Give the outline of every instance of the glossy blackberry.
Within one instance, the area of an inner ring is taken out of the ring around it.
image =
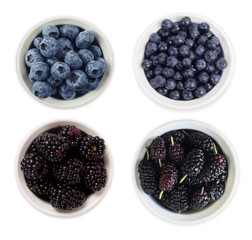
[[[220,182],[226,182],[226,181],[228,177],[228,175],[227,164],[226,167],[223,171],[223,173],[218,176],[217,181]]]
[[[189,201],[188,190],[186,186],[182,184],[181,184],[176,187],[170,192],[170,202],[169,209],[173,211],[173,212],[180,213],[187,211],[189,206]]]
[[[80,183],[83,171],[84,166],[84,162],[80,160],[77,158],[71,158],[64,161],[63,161],[58,164],[53,165],[52,168],[52,175],[58,180],[68,185]]]
[[[68,145],[65,142],[63,138],[53,133],[45,132],[44,132],[35,139],[32,145],[32,151],[38,151],[47,161],[56,163],[61,161],[65,156],[68,149]]]
[[[209,202],[211,203],[214,202],[220,198],[221,198],[224,193],[225,189],[225,185],[223,184],[213,184],[209,186],[206,190],[208,194],[209,198]]]
[[[169,209],[170,205],[170,192],[163,192],[161,199],[160,198],[160,191],[159,189],[155,191],[153,191],[155,192],[151,195],[157,203],[164,207],[164,208]]]
[[[171,144],[171,137],[173,137],[173,141],[176,143],[184,143],[185,139],[185,135],[182,131],[178,130],[172,130],[174,131],[170,131],[162,135],[162,136],[168,144]]]
[[[48,165],[45,159],[39,155],[35,153],[27,153],[21,162],[20,164],[21,166],[21,170],[22,170],[25,177],[29,179],[42,179],[47,175],[48,171]]]
[[[93,191],[99,191],[103,188],[105,187],[106,182],[107,178],[106,169],[103,164],[104,163],[92,162],[87,162],[85,166],[84,165],[83,179],[86,186],[88,188]]]
[[[176,163],[181,163],[184,159],[184,149],[180,144],[173,142],[173,137],[171,137],[172,140],[170,145],[169,148],[169,158],[171,162]]]
[[[85,137],[84,137],[80,143],[80,154],[85,157],[85,159],[92,161],[101,161],[101,159],[102,159],[106,148],[104,140],[97,136],[94,137],[89,135]]]
[[[139,164],[138,167],[139,178],[142,189],[147,195],[150,195],[154,193],[154,191],[158,189],[158,173],[156,169],[156,167],[153,161],[146,159],[142,159]]]
[[[199,210],[203,208],[207,205],[208,205],[209,201],[209,197],[207,193],[204,189],[204,187],[200,188],[202,189],[196,191],[193,193],[190,205],[190,208],[193,210]]]
[[[157,165],[161,165],[162,167],[162,164],[164,161],[167,155],[167,151],[166,149],[165,142],[164,138],[163,138],[159,136],[154,139],[149,147],[150,159],[150,160],[154,161]]]
[[[203,183],[201,179],[197,176],[195,177],[191,176],[190,178],[189,176],[187,177],[182,181],[184,183],[182,184],[193,186],[201,185]]]
[[[82,205],[86,199],[86,196],[84,192],[79,188],[75,186],[69,186],[62,184],[55,184],[51,189],[49,198],[51,205],[55,208],[63,210],[71,210],[76,208]]]

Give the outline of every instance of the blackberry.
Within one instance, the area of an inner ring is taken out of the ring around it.
[[[80,183],[83,171],[84,164],[85,163],[77,158],[70,158],[63,162],[61,162],[52,166],[52,175],[58,180],[68,185]]]
[[[103,164],[104,163],[92,162],[87,162],[85,166],[84,167],[83,179],[86,186],[88,188],[93,191],[99,191],[104,187],[105,187],[107,175],[106,177],[106,169]]]
[[[76,208],[82,205],[86,199],[86,195],[85,194],[81,189],[76,186],[69,186],[62,184],[55,184],[51,189],[49,198],[51,205],[55,208],[63,210],[71,210]]]
[[[203,170],[200,174],[200,179],[204,182],[210,182],[216,180],[225,170],[227,163],[226,158],[225,160],[224,156],[217,154],[214,158],[210,160],[210,162]]]
[[[172,130],[174,131],[170,131],[162,135],[162,136],[168,144],[167,145],[171,144],[171,137],[173,137],[173,141],[177,143],[184,143],[185,139],[185,135],[182,131],[178,130]]]
[[[156,163],[157,164],[161,166],[162,166],[162,162],[165,160],[167,153],[166,149],[165,142],[164,138],[163,138],[159,136],[154,139],[149,147],[150,157],[150,159]]]
[[[89,135],[85,137],[84,137],[80,143],[80,154],[85,157],[85,159],[92,161],[101,161],[101,159],[102,159],[106,148],[104,140],[96,136],[94,137]]]
[[[179,184],[178,186],[173,189],[170,193],[170,202],[169,209],[173,211],[173,212],[180,213],[187,211],[187,210],[189,207],[189,201],[188,190],[186,186],[182,184]]]
[[[226,181],[228,177],[227,164],[226,167],[223,171],[223,173],[218,176],[217,181],[220,182],[226,182]]]
[[[197,176],[196,177],[190,176],[192,177],[186,177],[183,181],[182,180],[183,184],[193,186],[201,185],[202,183],[201,179]]]
[[[154,200],[162,206],[167,209],[169,209],[170,205],[170,192],[167,192],[167,191],[162,194],[162,198],[161,199],[159,198],[160,194],[160,190],[159,189],[155,191],[153,191],[155,192],[151,195]]]
[[[209,202],[211,203],[214,202],[220,198],[221,198],[224,193],[225,187],[225,185],[223,184],[213,184],[209,186],[206,190],[208,194],[209,198]]]
[[[42,179],[47,175],[48,171],[48,165],[44,158],[39,155],[35,153],[27,153],[24,158],[21,162],[20,164],[21,166],[21,170],[22,170],[25,177],[29,179]]]
[[[199,210],[206,206],[207,204],[208,206],[209,201],[209,197],[206,191],[204,191],[204,187],[200,188],[202,189],[196,191],[196,192],[193,193],[190,205],[190,208],[193,210]]]
[[[63,138],[53,133],[45,132],[44,132],[35,139],[32,144],[32,151],[38,152],[44,156],[47,161],[56,163],[62,161],[62,160],[65,156],[68,149],[68,145],[65,142]]]
[[[181,163],[183,161],[184,157],[184,149],[180,144],[176,143],[174,143],[173,138],[172,136],[171,139],[171,143],[169,147],[169,157],[171,162],[176,163]]]

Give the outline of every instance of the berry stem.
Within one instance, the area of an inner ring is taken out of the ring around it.
[[[184,130],[181,131],[188,136],[190,135]]]
[[[201,195],[202,195],[204,191],[204,187],[202,187],[201,191]]]
[[[159,166],[162,167],[161,159],[159,159]]]
[[[148,147],[145,147],[147,156],[147,160],[149,160],[149,154]]]
[[[220,180],[221,179],[217,179],[216,184],[219,184]]]
[[[162,196],[164,191],[161,191],[159,196],[159,200],[161,200]]]
[[[174,146],[174,141],[172,135],[171,138],[171,146]]]
[[[218,153],[215,143],[213,143],[215,153],[217,156]]]
[[[186,173],[181,179],[179,182],[180,184],[185,180],[188,175]]]

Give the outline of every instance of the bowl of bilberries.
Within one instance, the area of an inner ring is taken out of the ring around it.
[[[111,153],[107,143],[103,137],[95,130],[91,127],[81,122],[73,120],[56,120],[44,123],[37,127],[25,138],[18,151],[16,162],[16,178],[20,191],[30,204],[42,212],[57,217],[71,217],[83,214],[97,205],[105,196],[111,184],[113,168]]]
[[[113,64],[113,56],[111,47],[108,40],[101,30],[91,23],[86,20],[73,17],[55,17],[44,21],[38,24],[27,33],[20,46],[17,57],[17,62],[18,74],[20,79],[28,93],[41,102],[54,107],[60,107],[64,108],[80,106],[96,98],[106,87],[111,77]]]
[[[232,46],[228,37],[221,27],[211,20],[205,17],[194,14],[175,14],[163,17],[157,20],[144,31],[139,40],[136,47],[134,57],[134,64],[136,76],[139,83],[145,92],[152,98],[162,105],[179,109],[189,109],[202,106],[211,102],[223,94],[232,77],[234,65],[234,55]]]
[[[237,158],[234,149],[228,139],[218,130],[206,123],[188,120],[181,120],[164,124],[156,129],[148,135],[140,146],[134,168],[137,193],[144,204],[148,209],[159,217],[167,221],[175,223],[186,224],[198,223],[210,219],[226,207],[234,195],[238,179],[238,167]]]

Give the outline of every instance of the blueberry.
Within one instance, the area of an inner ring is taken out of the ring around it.
[[[58,41],[59,49],[57,54],[56,55],[57,58],[61,60],[64,60],[64,57],[67,52],[71,50],[75,50],[74,49],[72,42],[69,39],[65,38],[58,38],[57,41]]]
[[[163,67],[160,65],[156,65],[154,69],[154,74],[157,75],[161,75],[163,71]]]
[[[146,78],[149,80],[153,78],[154,78],[155,75],[153,70],[151,68],[150,70],[146,70],[145,73]]]
[[[192,39],[195,40],[200,36],[200,33],[198,29],[198,24],[194,23],[193,22],[189,28],[189,33]]]
[[[53,87],[55,88],[59,86],[63,83],[63,79],[59,80],[61,79],[56,79],[52,76],[50,76],[46,81]]]
[[[182,76],[185,78],[190,78],[194,77],[195,73],[195,69],[191,68],[186,68],[188,69],[184,69],[182,72]]]
[[[77,26],[73,25],[64,25],[60,27],[59,32],[60,30],[60,34],[62,37],[66,37],[72,40],[74,40],[79,33],[79,28]]]
[[[189,56],[190,52],[190,48],[186,45],[182,45],[179,49],[179,52],[180,56],[185,57]]]
[[[210,29],[210,27],[208,23],[204,22],[201,22],[203,23],[200,23],[198,28],[200,31],[200,32],[204,33],[209,31]]]
[[[179,100],[180,98],[180,92],[177,90],[173,90],[175,91],[171,91],[169,94],[169,98],[173,99],[174,100]]]
[[[58,58],[54,57],[50,58],[46,58],[45,62],[47,63],[49,67],[53,67],[51,66],[55,64],[55,63],[60,61]]]
[[[85,71],[88,76],[92,78],[99,78],[105,71],[104,65],[99,61],[92,61],[88,63],[87,64],[85,68]]]
[[[209,50],[205,52],[204,57],[205,60],[210,63],[213,63],[217,58],[218,57],[215,51]]]
[[[64,57],[64,62],[68,64],[72,69],[78,69],[82,66],[82,62],[83,63],[81,58],[80,57],[75,51],[71,50],[67,52]]]
[[[179,31],[177,35],[183,37],[185,39],[187,39],[187,32],[185,31]],[[174,38],[174,40],[175,40],[175,39]]]
[[[56,62],[51,68],[51,75],[56,79],[62,80],[63,79],[67,79],[65,78],[69,77],[70,73],[70,69],[69,65],[63,62]]]
[[[209,92],[213,87],[213,86],[211,83],[207,83],[203,86],[205,86],[207,92]]]
[[[172,34],[176,34],[181,30],[179,22],[175,22],[172,30],[171,29]]]
[[[168,54],[171,56],[177,56],[178,54],[178,48],[172,45],[173,46],[170,46],[168,50]]]
[[[105,73],[107,66],[106,60],[102,57],[99,57],[95,60],[101,62],[103,66],[104,70]]]
[[[192,91],[196,89],[197,87],[197,82],[195,78],[190,78],[186,79],[186,81],[184,82],[184,86],[187,90]]]
[[[49,37],[44,37],[42,41],[40,43],[40,51],[43,56],[50,58],[50,57],[54,57],[57,53],[59,49],[59,45],[57,40],[55,38]]]
[[[182,81],[178,81],[176,87],[176,88],[180,90],[184,90],[184,85]]]
[[[214,50],[217,55],[221,54],[222,52],[222,50],[220,46],[217,46]]]
[[[200,71],[206,68],[206,61],[203,59],[197,59],[195,63],[195,67],[198,68],[196,69]]]
[[[213,73],[216,69],[213,63],[207,63],[207,65],[205,69],[205,71],[209,73]]]
[[[157,55],[157,60],[159,64],[165,64],[167,58],[167,54],[166,54],[162,52]]]
[[[215,48],[219,45],[219,41],[217,37],[213,37],[207,41],[206,45],[208,49],[212,50],[217,49]]]
[[[199,55],[200,56],[204,54],[206,50],[206,48],[202,45],[198,45],[195,50],[195,53]]]
[[[173,74],[173,79],[177,81],[181,81],[183,78],[183,77],[180,72],[175,72],[174,76]]]
[[[221,58],[216,61],[216,66],[218,70],[223,70],[227,67],[228,63],[226,59],[225,58]]]
[[[38,49],[40,48],[40,42],[44,39],[41,37],[37,37],[35,38],[34,38],[33,42],[34,46]]]
[[[172,36],[168,36],[166,41],[168,41],[166,42],[170,45],[173,45],[174,44],[175,36],[171,35]]]
[[[150,81],[150,85],[155,89],[161,87],[163,87],[165,85],[166,81],[166,80],[163,76],[159,75],[156,76],[152,79]]]
[[[166,65],[169,67],[175,67],[178,63],[178,59],[173,56],[168,56],[170,57],[167,57]]]
[[[179,46],[183,45],[185,41],[185,37],[184,37],[180,35],[176,35],[178,36],[175,36],[174,42],[175,46]]]
[[[206,93],[206,88],[203,86],[199,86],[194,92],[195,97],[199,98],[203,97]]]
[[[194,45],[195,43],[193,39],[188,38],[185,40],[185,44],[191,49]]]
[[[199,83],[207,83],[209,79],[209,74],[208,73],[203,71],[203,72],[200,73],[197,77]]]
[[[152,33],[150,37],[150,41],[157,43],[161,43],[161,36],[157,33]]]
[[[164,31],[161,27],[161,29],[159,29],[158,33],[161,37],[163,41],[165,39],[168,37],[169,33],[168,31]]]
[[[198,57],[194,51],[192,50],[190,50],[189,57],[192,61],[193,61],[198,58]]]
[[[70,100],[74,98],[75,98],[76,94],[76,91],[71,87],[70,87],[64,83],[59,87],[59,94],[62,98],[66,100]]]
[[[168,43],[166,42],[161,42],[158,46],[159,51],[162,52],[167,52],[168,48]]]
[[[96,45],[90,45],[88,49],[92,52],[95,58],[100,57],[102,57],[102,51],[100,47]]]
[[[183,58],[181,64],[182,62],[183,67],[187,67],[187,68],[191,66],[192,62],[192,60],[190,58],[186,57],[187,58]]]
[[[47,25],[43,27],[42,33],[43,37],[45,37],[58,38],[59,36],[59,29],[54,25]]]
[[[92,52],[90,50],[86,49],[82,49],[77,52],[80,57],[82,61],[84,66],[89,62],[94,60],[94,56]]]
[[[148,60],[149,59],[144,59],[141,64],[141,67],[145,70],[149,70],[152,66],[152,61]]]
[[[159,64],[157,60],[157,56],[153,55],[148,59],[152,61],[153,66],[155,66]]]
[[[66,80],[66,84],[71,87],[76,91],[82,90],[88,83],[88,78],[86,74],[81,70],[73,70],[70,75]]]
[[[31,72],[28,74],[28,79],[31,84],[35,84],[33,83],[37,80],[33,78]]]
[[[151,54],[155,53],[158,49],[158,47],[157,43],[152,42],[148,42],[146,48],[147,52],[149,52]]]
[[[32,91],[34,95],[40,98],[47,98],[51,96],[53,92],[53,88],[50,84],[45,81],[36,81],[32,86]]]
[[[181,26],[186,27],[190,26],[192,22],[190,18],[191,17],[186,16],[182,18],[179,23],[180,23]]]
[[[50,68],[49,67],[46,63],[42,62],[38,62],[34,63],[31,67],[30,72],[32,78],[38,81],[42,81],[46,79],[49,75]]]
[[[158,93],[164,96],[166,96],[168,94],[168,90],[164,87],[160,87],[162,88],[158,88],[157,91]]]
[[[172,90],[176,88],[176,82],[172,79],[171,78],[167,80],[165,84],[165,88],[169,90]]]
[[[164,67],[162,71],[162,75],[166,78],[170,78],[173,77],[174,73],[174,69],[172,68]]]
[[[94,40],[95,36],[94,36],[93,32],[86,30],[81,32],[77,35],[77,36],[75,40],[75,44],[78,48],[82,49],[87,48],[91,45]]]
[[[174,25],[174,23],[169,19],[164,19],[161,23],[161,28],[165,31],[167,32],[173,29]]]
[[[26,52],[25,57],[25,63],[27,67],[31,67],[34,63],[39,62],[44,62],[44,58],[41,54],[40,52],[37,48],[34,48],[30,49]]]
[[[208,40],[208,37],[204,34],[205,35],[201,35],[197,40],[197,44],[200,45],[205,45]]]
[[[192,100],[194,97],[193,92],[186,89],[185,88],[182,92],[182,96],[184,100]]]
[[[99,78],[95,79],[92,79],[90,78],[89,77],[88,82],[85,88],[86,91],[92,91],[96,89],[96,87],[97,89],[100,83],[100,79]]]
[[[221,78],[221,76],[216,72],[215,72],[211,74],[209,79],[211,83],[215,85],[218,84]]]

